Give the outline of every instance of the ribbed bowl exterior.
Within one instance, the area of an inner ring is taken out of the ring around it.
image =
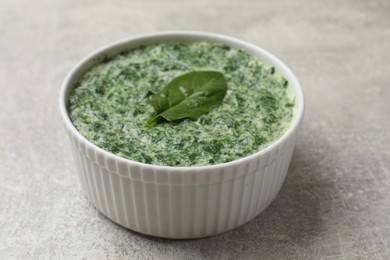
[[[181,170],[180,168],[162,169],[136,165],[130,162],[116,160],[110,157],[86,143],[73,134],[71,129],[67,129],[72,143],[73,154],[77,163],[79,178],[86,195],[97,209],[113,221],[132,230],[149,235],[168,238],[196,238],[210,236],[227,231],[248,222],[259,214],[273,201],[283,184],[292,155],[296,138],[295,131],[278,146],[263,155],[255,157],[241,164],[224,166],[210,170]]]
[[[207,237],[230,230],[249,221],[258,215],[274,200],[284,181],[295,145],[296,135],[303,113],[303,95],[298,81],[289,69],[279,60],[271,54],[255,46],[240,40],[222,35],[198,32],[163,32],[134,37],[108,46],[88,56],[69,73],[63,84],[60,96],[60,109],[67,133],[71,141],[79,178],[86,195],[97,209],[114,222],[135,231],[153,236],[179,239]],[[243,48],[252,54],[260,57],[288,79],[297,102],[291,127],[281,138],[265,149],[248,157],[228,163],[201,167],[169,167],[144,164],[122,158],[101,149],[83,137],[72,124],[67,113],[66,104],[72,87],[86,70],[106,57],[141,44],[146,44],[161,41],[175,41],[173,40],[223,42],[234,47]]]

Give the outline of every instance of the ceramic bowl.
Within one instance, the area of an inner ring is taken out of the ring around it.
[[[235,228],[251,220],[261,213],[274,199],[280,190],[285,178],[293,152],[297,133],[304,110],[304,102],[302,90],[298,81],[289,68],[272,54],[250,43],[234,38],[222,35],[202,32],[180,31],[154,33],[132,37],[109,45],[92,53],[74,67],[63,82],[60,95],[60,110],[71,144],[79,178],[87,197],[100,212],[113,221],[131,230],[145,234],[160,237],[182,239],[206,237],[218,234]],[[264,149],[246,157],[223,164],[195,167],[171,167],[146,164],[122,158],[98,147],[85,138],[74,126],[70,120],[67,110],[67,102],[72,89],[81,76],[89,69],[106,58],[142,45],[170,41],[179,42],[194,42],[201,41],[223,43],[235,48],[240,48],[261,59],[267,64],[275,67],[276,71],[287,79],[295,97],[294,114],[291,125],[284,135]]]

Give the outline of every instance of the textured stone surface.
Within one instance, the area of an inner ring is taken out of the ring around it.
[[[0,259],[7,259],[199,259],[390,259],[390,5],[389,1],[283,1],[182,1],[178,0],[102,1],[1,0],[0,7]],[[97,212],[85,198],[77,179],[73,159],[59,116],[57,100],[61,82],[72,66],[91,51],[107,43],[135,34],[168,29],[188,29],[218,32],[238,37],[259,45],[277,55],[291,67],[302,83],[306,96],[307,110],[287,179],[279,195],[270,207],[250,223],[230,232],[207,239],[184,241],[166,240],[146,237],[127,230],[113,223]]]

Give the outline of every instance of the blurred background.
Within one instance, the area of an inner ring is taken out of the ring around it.
[[[390,259],[390,0],[359,1],[312,1],[198,0],[194,1],[172,0],[115,1],[79,0],[60,1],[46,0],[1,0],[0,5],[0,259],[269,259]],[[115,224],[96,211],[84,196],[75,173],[75,168],[58,110],[58,94],[63,79],[74,65],[93,50],[117,40],[148,32],[179,29],[204,31],[225,34],[251,42],[275,54],[293,70],[302,84],[306,98],[306,114],[286,181],[275,201],[259,216],[249,223],[235,230],[212,238],[188,241],[167,240],[147,237],[127,230]]]

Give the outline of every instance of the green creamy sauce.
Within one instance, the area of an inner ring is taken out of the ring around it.
[[[175,166],[196,166],[224,163],[250,155],[264,148],[284,134],[290,125],[293,116],[294,98],[284,78],[274,73],[274,68],[264,65],[260,59],[252,56],[240,49],[236,49],[220,44],[202,42],[190,44],[180,43],[161,43],[140,48],[122,53],[94,67],[83,75],[70,95],[68,109],[71,120],[80,133],[99,147],[125,158],[149,164]],[[153,107],[145,102],[151,93],[156,93],[174,78],[184,73],[199,70],[217,70],[224,74],[228,84],[228,91],[221,105],[194,121],[187,119],[176,122],[164,122],[145,127],[145,123],[154,113]]]

